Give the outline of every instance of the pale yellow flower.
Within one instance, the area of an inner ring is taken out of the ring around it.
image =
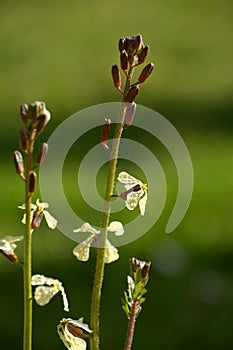
[[[61,292],[63,299],[64,311],[69,311],[69,309],[67,297],[64,288],[59,280],[52,278],[44,276],[44,275],[37,274],[32,276],[32,283],[31,281],[32,286],[36,286],[34,294],[34,298],[37,304],[41,306],[43,306],[49,303],[49,302],[52,298],[54,296],[59,292]]]
[[[79,261],[87,261],[89,258],[90,249],[91,243],[95,240],[97,241],[98,238],[101,230],[97,230],[88,223],[84,223],[81,227],[73,231],[74,232],[87,232],[91,233],[91,236],[90,236],[82,242],[76,246],[73,250],[73,253]],[[116,261],[119,257],[118,250],[112,245],[108,239],[106,240],[105,251],[105,263],[110,263]],[[106,231],[113,232],[116,236],[120,236],[124,233],[124,229],[122,223],[117,221],[112,221],[114,222],[111,222]]]

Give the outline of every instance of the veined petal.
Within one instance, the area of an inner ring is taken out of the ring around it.
[[[59,291],[59,289],[58,289],[53,286],[37,286],[36,289],[35,287],[34,298],[37,304],[41,306],[44,306],[49,303],[49,302]]]
[[[147,191],[145,191],[145,195],[139,200],[139,206],[141,215],[144,216],[145,212],[146,205],[147,199]]]
[[[40,201],[38,198],[36,201],[36,205],[37,209],[41,210],[39,211],[43,211],[43,210],[48,208],[49,206],[50,205],[46,202],[40,202]]]
[[[117,236],[123,235],[124,233],[124,228],[121,222],[117,221],[112,221],[108,227],[107,230],[111,232],[115,232],[113,233]]]
[[[112,245],[111,244],[107,238],[105,248],[105,263],[110,263],[116,261],[119,257],[118,251],[117,248],[116,248]]]
[[[101,233],[99,232],[101,231],[97,230],[88,223],[84,223],[80,228],[73,230],[73,232],[87,232],[91,233],[95,235]]]
[[[49,228],[54,229],[56,228],[57,224],[57,220],[46,210],[43,211],[43,212],[47,223]]]
[[[11,236],[9,235],[7,236],[3,239],[10,243],[12,243],[23,240],[24,238],[24,236]]]
[[[89,258],[90,247],[91,243],[93,240],[95,236],[95,234],[93,234],[85,240],[79,244],[73,249],[73,253],[76,257],[78,260],[83,261],[87,261]]]

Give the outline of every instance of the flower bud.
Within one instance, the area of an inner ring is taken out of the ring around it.
[[[19,130],[18,137],[20,148],[24,151],[28,150],[27,149],[27,138],[23,129],[21,127]]]
[[[134,49],[136,50],[140,50],[143,44],[142,37],[139,33],[138,35],[137,35],[133,37],[134,39]]]
[[[139,85],[133,85],[128,91],[126,95],[124,96],[123,101],[125,102],[132,103],[138,94],[140,90],[138,86]]]
[[[145,81],[149,76],[152,72],[154,68],[154,64],[152,63],[150,63],[146,66],[145,66],[140,75],[138,79],[138,83],[142,83],[145,82]]]
[[[113,65],[112,68],[112,76],[114,84],[114,86],[118,89],[120,89],[121,85],[121,79],[119,69],[117,65]]]
[[[39,116],[38,121],[36,125],[36,136],[35,134],[36,138],[40,133],[42,133],[45,127],[49,121],[50,119],[50,112],[49,114],[48,110],[46,114],[43,114]]]
[[[120,61],[122,70],[126,71],[127,70],[128,62],[128,56],[125,50],[123,50],[120,54]]]
[[[36,162],[37,165],[41,165],[44,161],[47,155],[48,151],[48,144],[44,142],[44,143],[41,144],[37,155]]]
[[[149,46],[145,46],[145,48],[144,46],[138,54],[137,53],[138,60],[138,64],[142,64],[145,60],[148,54],[149,50]]]
[[[109,118],[105,118],[104,124],[103,124],[102,128],[101,141],[104,147],[109,151],[109,148],[107,144],[109,139],[110,130],[111,126],[111,120]]]
[[[20,107],[20,112],[23,123],[26,123],[28,118],[28,105],[26,104],[21,104]]]
[[[125,38],[121,38],[120,37],[118,46],[119,48],[120,53],[121,52],[125,49],[125,45],[126,39]]]
[[[36,190],[36,173],[32,171],[29,174],[29,185],[28,183],[29,191],[30,193],[34,193]]]
[[[24,165],[22,156],[20,152],[18,151],[14,151],[13,153],[13,157],[15,168],[17,173],[21,175],[24,173]]]
[[[133,102],[130,104],[127,103],[125,107],[125,113],[123,129],[125,130],[128,127],[132,125],[134,117],[136,110],[136,103]]]
[[[140,269],[141,273],[141,279],[148,279],[149,277],[149,272],[151,263],[150,262],[142,261],[134,257],[129,260],[130,268],[130,273],[132,278],[134,278],[134,273],[137,272],[138,269]]]

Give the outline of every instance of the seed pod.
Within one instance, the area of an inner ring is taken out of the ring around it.
[[[13,153],[13,157],[15,168],[17,173],[21,175],[24,173],[24,165],[22,156],[20,152],[18,151],[14,151]]]
[[[21,127],[19,130],[18,137],[20,148],[24,151],[28,150],[27,149],[27,138],[23,129]]]
[[[21,104],[20,107],[20,112],[23,123],[26,123],[28,118],[28,105],[26,104]]]
[[[130,104],[126,103],[126,109],[125,113],[123,129],[125,130],[128,127],[132,125],[134,117],[136,110],[136,104],[137,103],[133,102]]]
[[[140,90],[138,86],[139,85],[133,85],[128,91],[126,95],[124,96],[123,101],[125,102],[132,103],[138,94]]]
[[[114,84],[114,86],[118,89],[120,89],[121,85],[121,79],[119,69],[117,65],[113,65],[112,68],[112,76]]]
[[[33,229],[38,229],[40,226],[43,216],[43,211],[39,211],[37,210],[35,211],[34,211],[31,225]]]
[[[36,190],[36,173],[32,171],[29,174],[29,182],[28,187],[29,185],[29,191],[30,193],[34,193]]]
[[[110,131],[111,125],[111,120],[109,118],[105,118],[104,124],[103,124],[102,128],[101,141],[104,147],[109,151],[109,147],[107,143],[108,143]]]
[[[123,50],[120,54],[120,61],[122,70],[125,71],[127,70],[128,62],[128,56],[125,50]]]
[[[41,144],[37,155],[36,162],[37,165],[41,165],[44,161],[47,155],[48,151],[48,144],[44,142],[44,143]]]
[[[146,66],[145,66],[140,75],[138,79],[138,83],[142,83],[145,82],[145,81],[149,76],[152,72],[154,68],[154,64],[152,63],[150,63]]]
[[[138,64],[142,64],[145,60],[148,54],[149,50],[149,46],[144,46],[146,47],[143,47],[141,51],[137,54],[138,60]]]
[[[126,39],[125,38],[121,38],[120,37],[118,46],[119,48],[120,53],[121,52],[125,49],[125,45]]]

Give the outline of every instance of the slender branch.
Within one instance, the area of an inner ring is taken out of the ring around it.
[[[136,320],[136,316],[138,301],[135,299],[134,298],[133,304],[131,308],[128,325],[126,341],[125,343],[124,350],[130,350],[132,345],[134,333]]]
[[[31,258],[32,254],[31,247],[31,195],[29,191],[29,174],[31,169],[32,161],[32,157],[33,141],[29,140],[29,144],[28,151],[26,155],[26,165],[25,198],[26,220],[24,239],[24,350],[32,350],[32,298],[31,277],[32,265]]]
[[[110,158],[108,173],[105,196],[105,200],[102,214],[100,228],[101,226],[100,241],[100,247],[105,247],[105,243],[107,238],[107,228],[109,224],[110,215],[111,207],[111,196],[113,192],[115,179],[118,156],[123,127],[125,111],[124,103],[122,103],[119,121],[118,122],[115,131]],[[101,295],[102,286],[104,277],[104,268],[105,264],[104,260],[105,256],[105,248],[97,248],[97,257],[95,275],[93,289],[92,293],[91,314],[91,327],[93,331],[93,337],[91,341],[91,350],[99,350],[99,314]],[[133,68],[131,63],[128,72],[124,90],[123,98],[127,92],[129,88],[133,73]]]

